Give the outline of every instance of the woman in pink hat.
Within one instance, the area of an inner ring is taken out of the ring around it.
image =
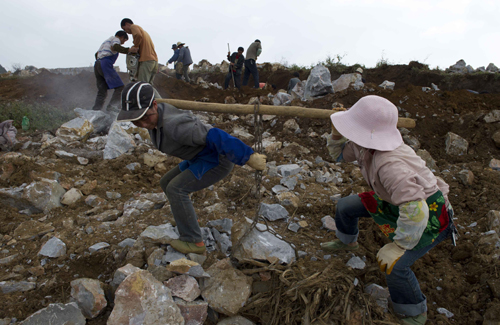
[[[408,146],[404,144],[400,133],[397,128],[398,114],[397,107],[384,98],[374,95],[363,97],[347,111],[331,114],[332,135],[327,142],[328,149],[334,160],[349,162],[357,161],[365,179],[373,191],[345,197],[338,201],[335,218],[337,229],[337,240],[321,244],[323,250],[331,252],[346,251],[354,251],[358,249],[358,219],[371,216],[383,233],[391,242],[382,247],[377,254],[376,258],[382,272],[386,272],[386,279],[395,312],[403,316],[402,324],[425,324],[427,317],[427,299],[422,293],[415,275],[410,268],[415,261],[455,231],[452,221],[452,210],[447,197],[449,186],[441,179],[436,177],[426,166],[424,161]]]

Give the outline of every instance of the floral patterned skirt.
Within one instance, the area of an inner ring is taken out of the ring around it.
[[[362,203],[383,233],[392,241],[395,235],[395,231],[397,227],[397,221],[399,217],[399,207],[382,200],[373,191],[357,194],[361,199]],[[431,244],[440,233],[448,227],[450,221],[442,191],[438,191],[426,199],[429,209],[429,217],[427,226],[422,235],[420,240],[413,250],[417,250]]]

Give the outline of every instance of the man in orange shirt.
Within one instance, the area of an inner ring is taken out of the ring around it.
[[[134,45],[131,49],[137,48],[140,56],[139,61],[138,73],[137,77],[138,81],[142,81],[153,84],[154,77],[158,70],[158,58],[153,43],[149,34],[141,27],[133,23],[131,19],[125,17],[121,22],[121,28],[127,33],[133,35],[133,43]]]

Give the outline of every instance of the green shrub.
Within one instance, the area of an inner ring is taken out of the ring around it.
[[[30,119],[30,130],[52,130],[57,128],[66,122],[76,117],[76,114],[72,111],[65,111],[59,108],[43,103],[38,103],[32,104],[19,101],[17,102],[4,102],[0,103],[0,121],[13,120],[16,128],[21,129],[21,125],[23,117],[26,116]]]

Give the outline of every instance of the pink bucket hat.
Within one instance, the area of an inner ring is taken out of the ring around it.
[[[331,121],[340,134],[362,147],[382,151],[391,151],[399,147],[403,142],[402,136],[397,128],[398,116],[398,108],[388,100],[379,96],[371,95],[363,97],[359,100],[347,111],[335,113],[331,115]]]

